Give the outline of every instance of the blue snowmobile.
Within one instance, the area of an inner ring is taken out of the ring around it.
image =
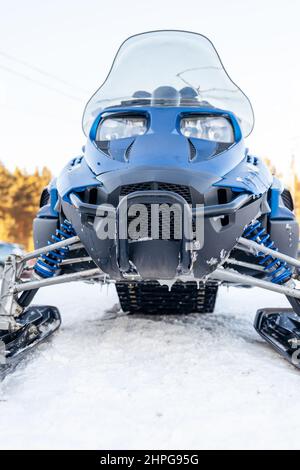
[[[54,332],[60,325],[60,314],[54,306],[30,305],[37,290],[44,286],[79,280],[115,284],[122,309],[130,313],[206,313],[213,312],[219,284],[255,286],[287,295],[292,309],[263,309],[257,313],[254,325],[259,334],[292,363],[298,365],[298,342],[300,338],[300,293],[295,284],[300,263],[296,258],[299,232],[290,192],[272,175],[262,160],[248,151],[244,139],[251,133],[254,123],[253,111],[249,100],[227,74],[212,43],[203,35],[182,31],[155,31],[132,36],[121,45],[106,80],[87,103],[83,117],[83,130],[88,140],[81,155],[72,159],[42,193],[39,210],[33,224],[35,251],[24,256],[11,255],[5,265],[0,308],[0,336],[6,368]],[[27,261],[36,258],[30,281],[21,281],[21,273],[28,268]]]

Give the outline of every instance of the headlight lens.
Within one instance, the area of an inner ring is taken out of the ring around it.
[[[192,117],[186,117],[181,120],[180,126],[180,130],[183,135],[188,138],[195,138],[218,142],[221,143],[234,143],[234,135],[233,128],[229,120],[223,117],[202,116]]]
[[[123,117],[107,118],[102,121],[99,125],[97,130],[96,139],[98,141],[109,141],[119,139],[132,137],[142,135],[146,132],[147,128],[147,122],[146,118],[142,117],[131,117]]]

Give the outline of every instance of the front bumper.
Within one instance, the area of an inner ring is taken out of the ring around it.
[[[237,238],[241,236],[246,225],[260,212],[261,198],[253,199],[253,195],[241,194],[228,203],[207,205],[197,208],[189,206],[183,197],[171,191],[144,190],[131,193],[120,200],[117,207],[107,204],[102,205],[86,203],[75,193],[69,194],[70,202],[63,201],[62,206],[64,213],[71,222],[89,254],[97,265],[113,279],[119,280],[137,275],[143,280],[172,279],[177,277],[189,275],[199,279],[204,278],[220,264],[226,254],[235,246]],[[124,206],[129,207],[134,204],[178,204],[182,209],[183,216],[182,221],[182,238],[178,240],[152,239],[131,241],[126,237],[120,236],[120,228]],[[107,218],[111,219],[115,225],[114,238],[99,239],[96,227],[103,223],[107,223]],[[203,227],[203,244],[194,243],[192,229],[193,221],[201,212]],[[219,222],[225,215],[229,220],[225,227]],[[188,225],[191,230],[184,230]]]

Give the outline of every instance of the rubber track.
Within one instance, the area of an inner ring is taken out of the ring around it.
[[[209,281],[205,284],[201,282],[197,290],[197,284],[193,282],[184,283],[178,282],[172,286],[171,290],[165,285],[161,286],[157,281],[150,281],[146,282],[117,282],[116,287],[122,309],[126,312],[133,313],[158,314],[201,313],[213,313],[218,289],[217,283]]]

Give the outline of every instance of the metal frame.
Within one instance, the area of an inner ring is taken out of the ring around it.
[[[241,284],[263,288],[268,290],[286,295],[293,298],[300,299],[300,290],[295,288],[293,284],[289,286],[283,285],[279,285],[271,282],[256,278],[252,277],[248,275],[241,274],[231,269],[218,268],[214,271],[213,271],[209,277],[210,279],[236,284]]]
[[[48,252],[50,248],[49,246],[45,246],[21,257],[17,255],[10,255],[5,263],[3,279],[1,288],[0,305],[0,330],[16,331],[20,328],[17,321],[19,315],[23,312],[24,308],[18,303],[18,294],[22,292],[38,289],[42,287],[76,281],[81,280],[96,281],[105,283],[114,282],[99,267],[63,275],[59,275],[46,279],[36,278],[36,280],[25,281],[20,281],[23,270],[26,269],[26,262]],[[224,262],[234,265],[247,267],[258,271],[262,271],[261,267],[257,265],[238,261],[233,258],[227,258],[207,277],[217,281],[233,284],[240,284],[259,287],[264,289],[283,294],[291,298],[300,299],[300,289],[295,289],[295,284],[291,279],[286,285],[280,285],[261,279],[239,273],[233,269],[223,267]],[[300,268],[300,261],[277,251],[267,248],[252,241],[242,237],[237,240],[235,248],[257,254],[262,252],[273,256],[288,263],[296,268]],[[80,240],[78,236],[73,237],[51,245],[51,249],[56,249],[68,246],[71,250],[73,246],[78,248]],[[67,260],[66,259],[65,264],[76,263],[90,261],[90,257],[81,257]],[[187,276],[182,276],[183,281],[187,279]],[[198,279],[190,278],[198,282]]]
[[[22,292],[38,289],[42,287],[80,280],[102,280],[107,283],[106,275],[98,268],[89,269],[73,273],[63,275],[59,275],[52,278],[42,279],[36,275],[36,280],[28,281],[20,281],[22,273],[26,268],[27,261],[34,259],[43,254],[53,250],[68,246],[72,249],[72,247],[78,248],[80,239],[77,235],[68,239],[38,249],[23,256],[11,255],[7,258],[4,268],[0,299],[0,330],[4,330],[13,331],[19,329],[17,321],[18,316],[22,313],[24,309],[18,302],[18,294]],[[89,257],[82,257],[66,260],[64,264],[81,262],[90,260]]]
[[[297,268],[300,268],[300,261],[299,261],[292,257],[279,252],[279,251],[274,250],[266,247],[255,242],[242,237],[241,236],[238,240],[238,244],[236,248],[240,249],[239,245],[243,248],[245,248],[250,252],[254,254],[263,253],[274,256],[274,257],[286,262],[291,265]]]
[[[202,209],[192,208],[192,216],[196,216],[198,215],[206,217],[213,217],[229,215],[233,214],[242,207],[252,201],[255,197],[251,194],[243,194],[238,195],[238,196],[230,202],[222,204],[208,205]],[[103,212],[107,212],[115,216],[116,216],[117,210],[108,204],[92,204],[83,202],[78,195],[74,193],[70,193],[69,198],[73,205],[82,213],[95,216],[99,214],[99,207]],[[180,195],[169,191],[158,190],[159,192],[151,190],[146,191],[138,191],[130,194],[130,198],[135,197],[141,197],[155,192],[155,197],[162,198],[160,196],[169,197],[171,193],[174,198]],[[174,202],[182,204],[182,200]],[[184,204],[188,204],[187,203],[184,199]],[[129,199],[127,194],[125,197]],[[163,202],[167,202],[164,199]]]
[[[23,256],[19,261],[24,263],[32,259],[36,258],[40,255],[42,254],[46,254],[50,249],[52,250],[56,250],[60,248],[80,242],[80,238],[78,236],[74,236],[65,240],[55,243],[46,246],[35,250],[34,251]]]

